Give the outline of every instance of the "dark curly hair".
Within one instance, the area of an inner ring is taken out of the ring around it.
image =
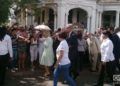
[[[67,33],[65,32],[60,32],[58,36],[60,37],[58,38],[66,39],[67,37]]]
[[[107,30],[104,30],[102,33],[104,34],[102,35],[109,36],[110,34],[111,33]]]
[[[2,41],[7,33],[7,30],[5,26],[1,26],[3,27],[0,27],[0,41]]]

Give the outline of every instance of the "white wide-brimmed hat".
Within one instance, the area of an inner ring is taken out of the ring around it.
[[[41,24],[43,25],[39,25],[35,27],[33,27],[37,30],[51,30],[47,25]]]

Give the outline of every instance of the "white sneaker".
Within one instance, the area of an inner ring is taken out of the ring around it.
[[[34,72],[34,68],[32,68],[31,71]]]
[[[18,68],[14,68],[14,70],[18,71]]]
[[[11,69],[11,71],[12,73],[17,72],[13,69]]]

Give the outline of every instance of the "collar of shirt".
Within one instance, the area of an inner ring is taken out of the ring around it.
[[[104,43],[106,41],[110,39],[108,38],[104,39],[103,40]]]
[[[117,33],[117,34],[120,39],[120,32]]]
[[[69,32],[68,37],[70,38],[72,32],[73,31]]]

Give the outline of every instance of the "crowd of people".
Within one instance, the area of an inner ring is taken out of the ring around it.
[[[68,24],[67,26],[62,29],[60,28],[55,31],[45,29],[41,30],[36,30],[32,25],[29,29],[26,27],[18,26],[14,26],[10,28],[4,27],[0,27],[0,86],[4,84],[5,78],[6,67],[8,67],[11,71],[12,72],[17,72],[17,70],[21,71],[26,70],[27,66],[26,67],[26,62],[29,61],[31,66],[30,67],[31,71],[36,71],[36,64],[39,63],[39,65],[43,67],[45,71],[43,75],[45,76],[43,77],[49,77],[53,72],[53,76],[54,86],[57,86],[57,82],[60,74],[63,73],[64,75],[65,80],[67,81],[70,86],[77,86],[75,82],[76,79],[84,68],[88,68],[92,72],[98,72],[100,73],[97,84],[94,86],[103,86],[103,84],[105,80],[105,74],[107,73],[108,80],[105,81],[112,82],[113,80],[113,76],[116,72],[120,72],[120,28],[115,29],[111,27],[107,28],[98,28],[94,34],[86,31],[82,28],[77,27],[77,31],[73,24]],[[8,66],[8,62],[9,60],[9,64]],[[54,73],[53,71],[54,68]]]

